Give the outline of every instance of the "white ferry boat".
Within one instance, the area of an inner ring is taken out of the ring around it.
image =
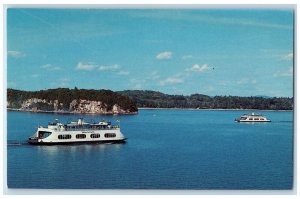
[[[37,130],[36,133],[31,136],[28,140],[28,144],[43,145],[60,144],[83,143],[124,143],[126,139],[120,130],[120,125],[112,125],[111,122],[102,121],[98,123],[86,123],[81,117],[77,122],[73,122],[66,124],[61,123],[57,120],[54,122],[48,124],[48,127],[44,127],[40,126]]]
[[[271,120],[267,119],[264,115],[252,113],[253,114],[245,114],[241,116],[239,117],[241,118],[236,118],[235,121],[238,122],[271,122]]]

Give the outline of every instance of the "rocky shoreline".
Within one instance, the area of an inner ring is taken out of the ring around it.
[[[104,113],[99,113],[83,112],[66,111],[59,110],[61,111],[53,111],[37,110],[31,110],[19,109],[11,108],[7,108],[7,111],[11,111],[24,112],[39,113],[60,114],[78,114],[95,115],[135,115],[139,113],[137,112],[120,113],[114,113],[110,112]]]
[[[67,104],[60,103],[58,100],[48,101],[44,99],[30,98],[22,102],[18,107],[14,107],[10,101],[7,101],[7,110],[12,111],[35,112],[44,113],[48,113],[71,114],[88,114],[111,115],[128,115],[137,114],[137,111],[124,110],[120,105],[116,104],[112,106],[108,106],[107,104],[100,101],[95,101],[82,99],[72,100],[71,103]]]

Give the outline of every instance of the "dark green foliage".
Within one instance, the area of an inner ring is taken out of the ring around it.
[[[159,108],[188,108],[211,109],[249,109],[272,110],[293,110],[293,98],[282,97],[280,98],[249,97],[227,96],[219,96],[211,97],[206,95],[198,94],[194,94],[189,96],[175,95],[169,95],[154,91],[132,90],[127,90],[123,91],[117,92],[132,99],[136,103],[138,107]]]
[[[74,89],[62,88],[37,91],[32,92],[9,89],[7,91],[7,98],[10,103],[9,108],[20,108],[23,101],[27,99],[33,98],[46,99],[48,102],[57,100],[64,105],[59,105],[58,109],[69,110],[69,104],[75,99],[84,99],[94,101],[101,101],[108,105],[108,110],[111,110],[114,104],[118,104],[123,109],[133,112],[137,111],[137,107],[160,108],[183,108],[216,109],[249,109],[272,110],[293,110],[293,98],[282,97],[280,98],[249,97],[227,96],[218,96],[212,97],[200,94],[194,94],[189,96],[177,95],[170,95],[155,91],[129,90],[115,92],[107,90],[78,89],[76,86]],[[37,103],[41,110],[49,110],[53,109],[53,106],[51,107],[43,103]]]
[[[83,99],[93,101],[100,101],[108,105],[108,110],[111,110],[114,104],[118,104],[123,110],[128,110],[131,112],[136,112],[137,108],[135,104],[129,97],[123,96],[115,92],[108,90],[79,89],[78,90],[76,86],[74,89],[62,88],[44,90],[36,91],[25,91],[10,89],[7,90],[7,100],[11,103],[9,108],[20,108],[23,101],[32,98],[44,99],[49,102],[51,101],[58,100],[58,102],[63,104],[63,107],[59,106],[59,108],[63,108],[65,110],[69,110],[69,104],[75,99]],[[49,109],[45,104],[43,108]],[[39,104],[40,108],[43,105]]]

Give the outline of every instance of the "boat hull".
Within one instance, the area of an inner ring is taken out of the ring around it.
[[[40,142],[33,140],[28,140],[28,143],[32,145],[72,145],[89,144],[105,144],[112,143],[110,144],[126,143],[126,139],[128,138],[123,138],[125,139],[115,140],[105,140],[89,141],[79,141],[63,142]]]
[[[271,122],[271,120],[251,120],[253,121],[247,120],[241,120],[237,119],[234,121],[244,123],[262,123]]]

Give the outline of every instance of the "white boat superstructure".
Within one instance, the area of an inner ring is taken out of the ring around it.
[[[81,118],[77,121],[66,124],[60,123],[57,119],[54,123],[49,123],[47,127],[40,126],[37,130],[35,134],[34,134],[28,139],[28,143],[41,145],[48,144],[61,144],[82,143],[92,143],[96,142],[103,143],[116,143],[125,142],[126,139],[120,130],[120,125],[112,125],[111,122],[103,121],[98,122],[100,123],[87,123]]]
[[[271,120],[267,119],[264,115],[252,113],[253,114],[245,114],[241,116],[239,117],[241,118],[236,118],[235,121],[238,122],[271,122]]]

